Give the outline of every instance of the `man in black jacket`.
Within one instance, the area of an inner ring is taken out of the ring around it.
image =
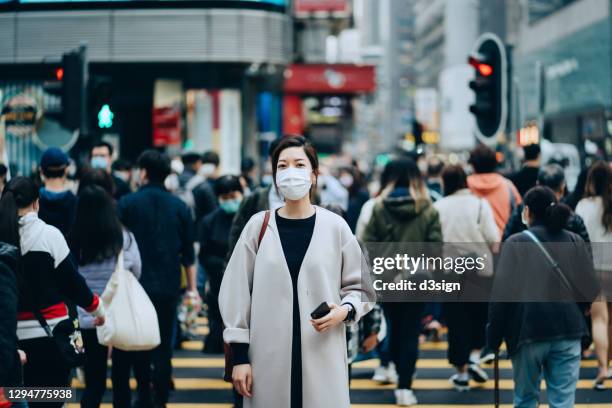
[[[557,200],[561,200],[564,196],[566,188],[565,174],[562,167],[557,164],[550,164],[545,166],[539,171],[537,185],[549,187],[555,193]],[[521,217],[524,207],[523,202],[516,207],[507,223],[503,234],[502,241],[506,241],[512,235],[525,230],[526,226],[522,222]],[[579,215],[572,213],[568,220],[566,229],[577,234],[586,242],[590,242],[589,236],[583,220]]]
[[[19,356],[17,352],[17,322],[18,292],[16,278],[14,271],[18,255],[18,249],[11,245],[0,242],[0,386],[15,386],[21,384],[21,364]]]
[[[165,189],[163,183],[170,172],[170,162],[167,156],[154,150],[146,150],[138,159],[141,187],[137,192],[124,196],[118,203],[119,216],[123,224],[134,233],[142,259],[142,275],[140,281],[156,309],[160,329],[161,343],[151,354],[151,361],[144,361],[136,372],[141,391],[147,389],[146,379],[150,371],[151,362],[153,366],[153,383],[155,401],[139,401],[141,406],[164,407],[168,400],[171,372],[172,336],[180,294],[181,264],[186,270],[189,291],[197,297],[196,275],[194,245],[194,222],[190,211],[186,204]],[[149,399],[151,395],[140,395],[139,398]]]

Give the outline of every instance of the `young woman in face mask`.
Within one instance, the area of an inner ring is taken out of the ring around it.
[[[285,206],[269,213],[262,212],[253,216],[243,231],[227,266],[221,287],[219,303],[225,325],[224,338],[232,347],[234,387],[244,396],[244,408],[290,407],[295,408],[346,408],[350,407],[346,357],[345,324],[355,323],[372,308],[373,290],[361,280],[362,253],[356,239],[343,219],[330,211],[312,205],[311,198],[317,182],[318,162],[316,151],[303,137],[285,137],[271,155],[275,185],[285,200]],[[310,314],[323,302],[327,302],[330,309],[324,317],[313,320]]]
[[[202,267],[206,270],[209,281],[209,291],[205,298],[208,308],[209,327],[210,331],[204,343],[203,353],[219,354],[223,352],[223,325],[219,311],[218,297],[229,245],[229,236],[232,223],[236,213],[243,199],[243,188],[238,177],[233,175],[225,175],[217,179],[215,186],[215,191],[219,204],[218,208],[203,218],[198,227],[198,237],[200,245],[199,260]]]

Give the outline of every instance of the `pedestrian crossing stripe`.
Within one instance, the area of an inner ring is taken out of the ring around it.
[[[231,389],[231,384],[226,382],[221,379],[199,378],[175,378],[174,382],[176,390],[227,390]],[[417,379],[413,380],[412,387],[415,390],[448,390],[453,389],[453,385],[446,379]],[[397,385],[393,384],[382,385],[374,381],[367,379],[352,379],[350,388],[353,390],[374,390],[395,389]],[[502,390],[514,390],[514,380],[507,379],[501,379],[499,383]],[[481,384],[472,383],[472,389],[493,389],[495,383],[491,380]],[[592,380],[578,380],[577,389],[592,389]],[[80,389],[84,388],[83,384],[74,378],[72,383],[72,387]],[[131,378],[130,383],[131,388],[135,389],[136,385],[136,381]],[[107,378],[107,388],[111,390],[112,386],[111,380]],[[612,386],[612,380],[606,382],[607,387]],[[546,389],[543,381],[541,389]]]
[[[169,403],[166,408],[232,408],[233,404],[200,403],[199,403]],[[490,408],[493,404],[471,404],[467,405],[443,404],[418,404],[417,408],[475,408]],[[377,408],[396,407],[396,404],[352,404],[351,408]],[[608,408],[612,407],[612,404],[575,404],[574,408]],[[67,408],[80,408],[80,405],[76,403],[67,404]],[[108,403],[102,403],[99,408],[112,408],[112,404]],[[501,404],[500,408],[513,408],[513,404]],[[539,408],[549,408],[548,404],[541,404]]]
[[[439,342],[424,342],[419,345],[419,349],[422,351],[446,351],[448,348],[448,343],[445,341],[441,341]],[[189,351],[198,351],[202,350],[203,346],[203,342],[199,340],[192,341],[185,341],[181,343],[181,349]],[[196,329],[196,333],[205,335],[204,332],[205,330],[208,335],[208,329],[206,328],[199,327]],[[500,350],[505,350],[505,345],[501,346]]]
[[[173,358],[172,363],[173,367],[178,368],[224,368],[225,361],[224,358]],[[445,369],[454,367],[445,359],[419,359],[417,362],[417,369]],[[372,359],[365,361],[361,361],[353,364],[353,368],[360,369],[374,369],[379,367],[380,363],[378,359]],[[583,368],[596,368],[598,365],[596,360],[583,360],[580,365]],[[502,369],[512,369],[511,360],[501,360],[498,365]]]

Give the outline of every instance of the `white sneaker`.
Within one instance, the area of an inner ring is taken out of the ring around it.
[[[394,363],[390,362],[388,366],[386,367],[381,366],[376,369],[372,378],[372,380],[378,382],[382,384],[386,384],[397,383],[398,377],[395,367]]]
[[[412,390],[408,389],[398,389],[394,391],[396,401],[396,405],[401,406],[410,406],[418,404],[418,401]]]
[[[398,375],[397,373],[395,364],[392,362],[390,362],[387,371],[387,383],[391,383],[396,384],[398,383]]]

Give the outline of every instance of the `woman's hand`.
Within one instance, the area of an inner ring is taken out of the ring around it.
[[[95,318],[94,322],[94,326],[96,327],[103,326],[105,323],[105,317],[103,316],[99,316]]]
[[[322,333],[340,324],[347,318],[349,311],[349,306],[344,305],[340,306],[333,304],[329,304],[330,312],[325,316],[319,319],[313,320],[314,319],[309,320],[317,332]]]
[[[378,333],[373,333],[364,340],[362,345],[362,349],[364,353],[368,353],[374,349],[377,346],[378,342]]]
[[[20,360],[20,362],[22,366],[26,364],[27,362],[27,357],[26,353],[22,350],[18,349],[20,350],[17,350]]]
[[[253,381],[252,372],[252,368],[250,364],[241,364],[233,367],[232,377],[232,381],[235,388],[239,394],[245,397],[252,397],[252,387]]]

